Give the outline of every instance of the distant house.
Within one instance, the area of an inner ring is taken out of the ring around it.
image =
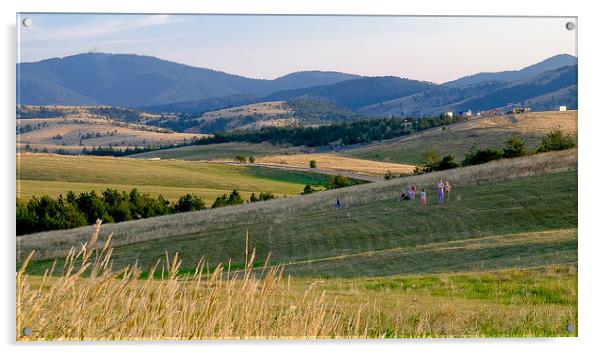
[[[502,110],[500,109],[492,109],[485,112],[485,116],[503,115],[504,114]]]
[[[450,112],[445,112],[443,115],[446,117],[453,117],[453,112],[449,111]]]
[[[162,159],[159,157],[150,157],[148,158],[146,159],[148,160],[153,161],[157,161]]]
[[[461,115],[464,117],[472,117],[472,113],[471,110],[467,110],[469,111],[464,111],[460,112],[460,116]]]
[[[558,109],[558,111],[565,111],[567,110],[567,106],[559,106]]]
[[[526,113],[530,112],[530,108],[526,107],[522,108],[518,107],[515,107],[514,109],[513,107],[511,113],[514,114],[519,114]]]

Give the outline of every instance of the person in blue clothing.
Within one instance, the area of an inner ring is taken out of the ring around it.
[[[333,204],[335,210],[339,210],[340,209],[342,205],[340,200],[337,196],[334,206]]]
[[[442,178],[440,180],[437,184],[437,190],[438,200],[439,204],[443,204],[444,200],[444,191],[445,185]]]

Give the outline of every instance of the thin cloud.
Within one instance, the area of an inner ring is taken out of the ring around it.
[[[94,20],[93,22],[85,23],[58,28],[52,27],[38,27],[34,24],[29,33],[22,33],[21,40],[29,42],[44,41],[89,39],[101,36],[111,35],[115,33],[152,27],[175,23],[182,22],[183,18],[177,18],[167,15],[146,15],[142,16],[138,15],[133,16],[125,15],[118,16]]]

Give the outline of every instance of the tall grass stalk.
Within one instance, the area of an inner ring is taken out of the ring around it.
[[[181,261],[176,253],[173,257],[166,256],[161,272],[161,278],[157,281],[151,276],[144,280],[140,279],[141,269],[136,265],[117,271],[111,269],[111,236],[101,245],[97,244],[100,227],[99,221],[91,238],[78,249],[72,248],[67,256],[61,275],[53,278],[54,267],[50,269],[35,283],[24,272],[34,252],[29,254],[17,273],[17,335],[19,340],[102,339],[191,339],[214,338],[310,338],[359,337],[366,334],[361,319],[361,309],[356,315],[343,318],[337,302],[327,303],[324,292],[316,292],[310,285],[301,297],[291,295],[290,281],[283,277],[282,267],[265,267],[259,270],[253,268],[255,252],[246,250],[247,262],[243,272],[230,272],[220,264],[210,273],[204,259],[200,261],[193,275],[178,276]],[[33,328],[32,336],[25,337],[20,332],[25,327]],[[150,269],[149,274],[158,274],[158,262]]]

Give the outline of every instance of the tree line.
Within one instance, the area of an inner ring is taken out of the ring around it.
[[[154,147],[149,145],[142,147],[128,147],[125,149],[116,149],[111,146],[106,146],[94,147],[89,149],[85,147],[83,148],[81,153],[84,155],[101,156],[106,156],[121,157],[136,154],[160,150],[173,148],[186,145],[187,144],[170,144],[172,145],[160,146]]]
[[[331,144],[348,145],[371,142],[389,139],[431,128],[463,121],[469,119],[461,116],[448,117],[443,115],[438,117],[427,117],[418,119],[409,117],[405,118],[398,117],[365,119],[314,127],[264,127],[258,130],[238,130],[216,133],[211,137],[195,140],[192,144],[202,145],[231,142],[243,142],[254,143],[269,142],[273,144],[289,144],[295,146],[307,146],[311,147],[326,146]]]
[[[39,197],[33,197],[27,201],[17,198],[16,209],[17,235],[53,230],[74,228],[92,224],[98,219],[108,223],[142,219],[150,217],[206,209],[204,200],[194,194],[186,194],[173,203],[161,196],[154,197],[147,193],[141,193],[136,188],[128,192],[108,188],[99,194],[94,191],[88,192],[83,192],[78,195],[70,190],[65,196],[59,195],[56,199],[46,195]],[[234,189],[231,193],[218,196],[211,207],[214,208],[245,203],[238,190]],[[252,194],[248,202],[254,202],[276,198],[274,194],[262,192],[258,195]]]
[[[94,224],[98,218],[107,223],[141,219],[163,215],[200,210],[207,208],[203,199],[191,193],[181,196],[176,202],[171,202],[162,196],[154,197],[147,193],[143,193],[134,188],[129,192],[108,188],[98,193],[94,191],[76,194],[72,191],[67,192],[65,196],[60,195],[56,198],[45,195],[41,197],[33,197],[27,201],[20,198],[16,198],[16,233],[20,235],[53,230],[68,229]],[[246,201],[236,188],[230,192],[217,196],[210,208],[216,208],[269,200],[277,198],[273,193],[266,192],[252,193]],[[312,193],[324,189],[341,188],[362,182],[338,175],[329,177],[329,182],[318,186],[306,185],[302,194]]]

